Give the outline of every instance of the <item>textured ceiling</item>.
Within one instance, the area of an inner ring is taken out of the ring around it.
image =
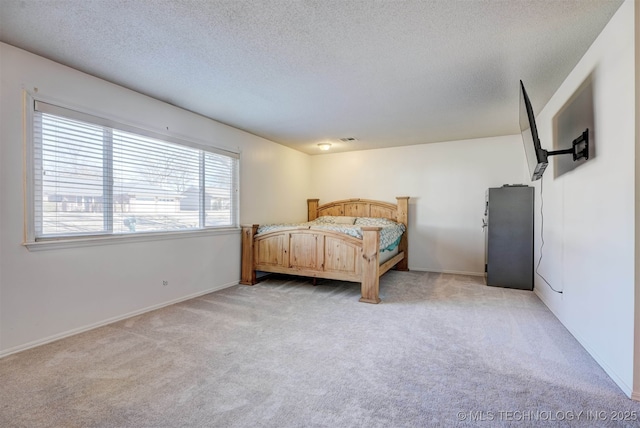
[[[536,112],[540,111],[619,7],[623,0],[496,0],[402,1],[200,0],[0,0],[0,40],[112,82],[310,154],[319,154],[317,143],[330,141],[333,152],[476,138],[518,133],[519,80],[523,79]],[[341,142],[344,137],[357,137],[356,142]]]

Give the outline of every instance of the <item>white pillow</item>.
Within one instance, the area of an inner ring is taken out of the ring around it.
[[[315,221],[319,223],[336,224],[343,224],[352,225],[356,222],[356,217],[346,216],[320,216]]]
[[[385,218],[362,217],[356,218],[355,224],[361,226],[377,226],[381,227],[398,224],[392,220]]]
[[[334,223],[337,224],[343,224],[352,225],[356,222],[356,217],[346,216],[335,216],[334,219]]]

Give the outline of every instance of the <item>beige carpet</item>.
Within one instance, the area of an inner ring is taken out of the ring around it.
[[[315,288],[308,280],[288,277],[272,278],[253,287],[237,286],[136,317],[2,359],[0,363],[0,427],[423,427],[478,426],[639,426],[640,404],[629,400],[532,292],[484,286],[480,277],[390,271],[381,279],[381,305],[360,304],[358,284],[320,280]],[[613,414],[627,420],[615,421]]]

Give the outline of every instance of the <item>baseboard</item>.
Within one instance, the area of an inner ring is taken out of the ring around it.
[[[430,272],[434,273],[451,274],[471,276],[483,276],[486,274],[483,272],[469,272],[465,271],[443,270],[436,270],[428,268],[411,267],[410,265],[409,270],[411,271]]]
[[[534,288],[534,292],[538,297],[558,320],[576,339],[580,344],[594,359],[621,390],[628,397],[635,400],[640,401],[640,393],[634,393],[632,387],[626,384],[623,379],[619,377],[615,371],[606,363],[594,349],[590,346],[588,341],[574,330],[566,325],[552,308],[548,301]]]
[[[229,283],[220,285],[185,296],[128,313],[120,316],[114,317],[88,325],[50,336],[46,338],[26,343],[26,344],[16,346],[0,352],[0,359],[13,354],[53,342],[107,325],[149,312],[191,299],[236,285],[240,282],[237,281]]]

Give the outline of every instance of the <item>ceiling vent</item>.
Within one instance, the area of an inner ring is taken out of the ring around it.
[[[351,137],[348,137],[344,138],[340,138],[340,141],[345,142],[352,142],[357,141],[357,138]]]

